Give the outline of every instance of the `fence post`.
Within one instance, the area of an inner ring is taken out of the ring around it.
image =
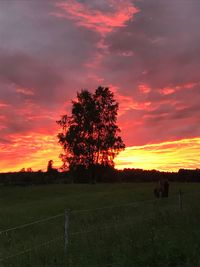
[[[179,191],[179,206],[181,212],[183,208],[183,206],[182,193],[181,188]]]
[[[65,253],[67,252],[67,248],[69,240],[69,232],[68,234],[69,226],[69,211],[67,210],[65,210],[64,215],[64,249]]]

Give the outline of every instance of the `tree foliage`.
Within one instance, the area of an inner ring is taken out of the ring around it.
[[[67,163],[71,170],[72,168],[79,166],[83,166],[87,168],[95,165],[114,166],[114,158],[119,152],[125,148],[122,138],[119,136],[120,130],[116,123],[117,119],[118,104],[114,98],[114,95],[109,88],[98,87],[93,94],[87,90],[83,90],[79,93],[77,93],[77,100],[72,101],[72,111],[70,116],[64,114],[59,121],[57,121],[62,130],[58,135],[58,140],[65,152],[61,157],[65,164]]]

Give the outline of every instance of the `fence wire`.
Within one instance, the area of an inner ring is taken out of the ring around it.
[[[4,233],[9,233],[7,232],[13,231],[24,228],[37,224],[49,221],[56,218],[64,216],[64,214],[63,213],[59,213],[59,214],[52,216],[42,219],[37,220],[32,222],[20,225],[13,227],[0,231],[0,235]]]
[[[63,238],[63,234],[62,236],[52,239],[37,245],[27,249],[23,251],[17,252],[19,253],[12,254],[4,258],[2,258],[0,259],[1,263],[3,261],[5,261],[12,258],[20,256],[24,254],[32,252],[34,250],[36,250],[44,246],[46,246],[50,244],[59,240],[62,240]]]
[[[141,204],[157,203],[160,199],[150,199],[148,200],[140,200],[132,202],[130,202],[118,205],[103,206],[101,207],[86,209],[79,209],[75,210],[68,208],[65,209],[69,211],[70,211],[71,215],[72,213],[75,214],[85,212],[92,212],[100,210],[110,209],[126,207],[131,206],[137,206]],[[46,222],[56,218],[64,216],[64,211],[63,213],[59,213],[55,215],[40,219],[33,221],[29,223],[22,224],[17,226],[8,228],[4,230],[1,230],[0,233],[1,234],[12,231],[20,229],[31,226],[35,224]],[[188,195],[200,194],[200,192],[196,191],[192,191],[194,192],[182,192],[183,196]],[[178,197],[178,195],[174,195],[167,198],[168,199],[177,199]]]
[[[152,247],[152,253],[156,254],[156,249],[158,249],[157,243],[163,242],[170,243],[170,239],[177,234],[175,245],[184,243],[182,237],[187,238],[186,232],[182,230],[181,226],[185,227],[189,230],[189,224],[192,218],[188,219],[188,214],[173,213],[179,210],[179,195],[174,195],[164,200],[156,199],[143,200],[116,205],[104,206],[95,208],[87,209],[68,210],[69,220],[69,235],[67,254],[67,266],[71,267],[76,266],[93,266],[130,266],[131,262],[126,261],[123,256],[123,263],[120,263],[120,258],[116,255],[122,253],[133,260],[131,253],[134,253],[136,259],[135,264],[139,264],[141,250],[145,250],[142,246],[145,238],[149,248]],[[0,262],[5,262],[12,259],[34,251],[60,241],[62,250],[64,246],[64,212],[55,215],[13,227],[0,231],[0,238],[4,236],[6,245],[8,234],[11,234],[10,242],[17,240],[12,233],[24,230],[29,227],[35,227],[41,223],[44,223],[45,230],[58,228],[58,232],[52,232],[52,239],[47,238],[45,242],[42,242],[8,255],[4,256],[0,253]],[[200,218],[200,213],[197,209],[196,217],[193,220],[194,226],[192,230],[193,240],[197,240],[200,246],[200,241],[196,237],[198,232],[200,238],[200,231],[198,231],[197,222]],[[199,192],[183,192],[182,196],[186,198],[190,195],[198,196]],[[104,261],[101,259],[107,258],[109,253],[113,254],[113,260]],[[47,225],[56,219],[63,219],[58,223],[54,225]],[[190,203],[183,203],[183,209],[189,208]],[[133,247],[139,256],[136,256],[132,249]],[[103,248],[104,246],[108,249],[108,254]],[[95,261],[100,261],[102,265],[98,265]],[[38,234],[41,228],[37,228]],[[110,243],[110,249],[106,246]],[[34,235],[37,231],[33,231]],[[76,255],[79,255],[78,260]]]

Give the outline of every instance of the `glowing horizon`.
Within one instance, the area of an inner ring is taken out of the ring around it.
[[[187,169],[195,169],[200,168],[200,163],[198,159],[200,158],[200,136],[195,138],[178,140],[174,141],[167,141],[155,144],[150,144],[139,146],[134,146],[128,147],[117,156],[115,160],[115,168],[118,169],[131,168],[138,169],[151,170],[166,171],[170,172],[175,171],[175,172],[182,168]],[[12,162],[1,161],[3,162],[5,167],[1,168],[1,172],[12,172],[19,171],[23,168],[31,168],[35,171],[41,170],[46,171],[48,160],[52,159],[54,162],[54,167],[58,168],[61,167],[62,163],[58,156],[62,151],[61,147],[57,143],[56,138],[51,136],[38,136],[35,139],[35,147],[37,147],[35,152],[32,151],[30,156],[27,156],[18,161],[16,165],[12,166]],[[28,144],[31,137],[32,140],[34,138],[31,136],[26,136],[24,146],[27,146],[27,142]],[[4,152],[6,156],[6,151],[4,151]]]
[[[199,151],[200,143],[200,136],[195,138],[178,140],[174,141],[166,141],[161,143],[153,144],[149,144],[141,146],[136,146],[128,147],[125,151],[121,152],[115,160],[116,166],[118,169],[131,168],[139,168],[147,170],[151,170],[155,169],[161,171],[177,171],[182,168],[183,169],[195,169],[200,168],[200,163],[198,159],[200,158],[200,149]],[[127,159],[131,158],[131,162]]]

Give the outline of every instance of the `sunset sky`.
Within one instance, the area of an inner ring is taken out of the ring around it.
[[[58,157],[61,151],[56,138],[59,129],[56,122],[62,114],[69,113],[71,109],[71,100],[76,97],[76,92],[85,88],[92,91],[100,85],[110,87],[119,103],[118,123],[126,148],[115,160],[117,168],[132,168],[155,169],[169,171],[176,171],[180,168],[200,168],[200,1],[196,0],[61,0],[10,0],[6,1],[2,0],[0,4],[0,172],[18,171],[22,168],[32,167],[36,171],[40,169],[45,170],[49,159],[54,159],[54,165],[58,167],[61,163]]]

